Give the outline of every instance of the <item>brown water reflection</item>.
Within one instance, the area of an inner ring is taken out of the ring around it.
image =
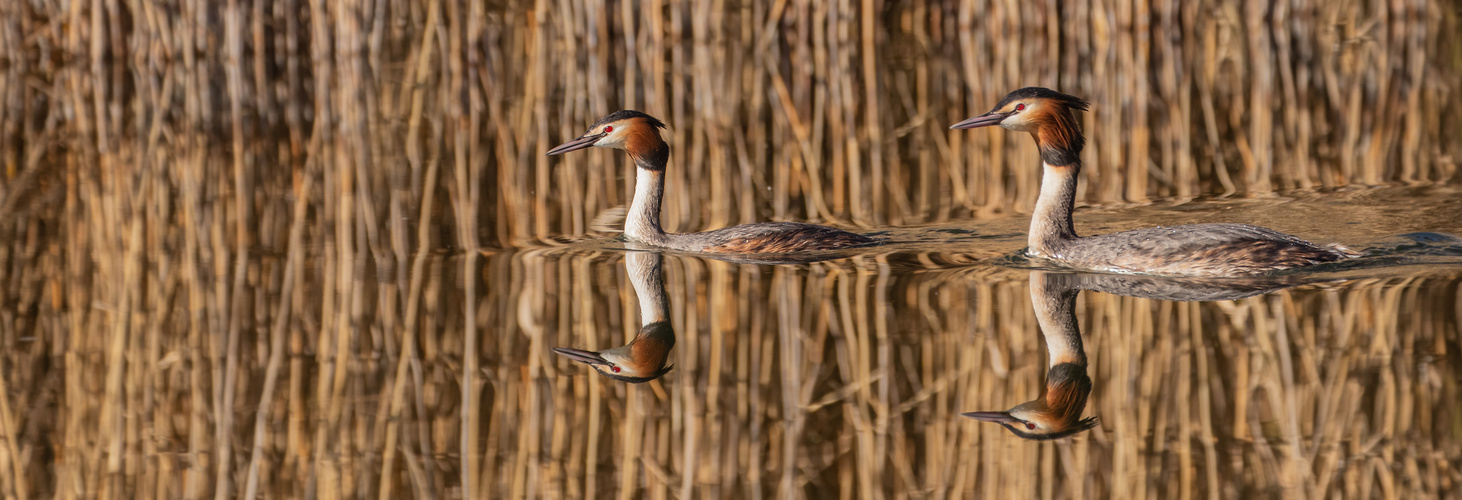
[[[538,435],[515,434],[519,453],[496,458],[537,472],[539,491],[637,491],[691,496],[810,493],[835,491],[921,491],[930,495],[1007,497],[1045,491],[1072,498],[1096,492],[1115,497],[1280,494],[1371,496],[1391,492],[1438,494],[1454,486],[1425,479],[1427,473],[1449,478],[1459,449],[1456,342],[1459,270],[1308,285],[1225,302],[1174,302],[1086,292],[1076,303],[1076,316],[1085,327],[1093,388],[1087,415],[1100,415],[1102,426],[1083,436],[1043,445],[1020,440],[997,427],[956,416],[971,409],[1006,408],[1044,391],[1045,350],[1024,273],[986,268],[896,274],[878,257],[792,267],[750,267],[688,257],[668,257],[667,287],[681,341],[675,351],[676,372],[645,386],[629,386],[586,374],[581,366],[557,361],[543,370],[554,388],[521,399],[525,414],[505,414],[504,431],[520,420]],[[551,290],[539,333],[545,337],[591,335],[608,345],[626,337],[626,323],[554,322],[546,318],[608,318],[634,308],[614,288],[591,291]],[[612,261],[582,267],[543,256],[543,270],[572,269],[573,276],[543,281],[578,284],[590,276],[624,278]],[[533,372],[514,362],[503,368],[511,373]],[[528,335],[523,346],[555,342]],[[1101,288],[1088,278],[1078,287]]]
[[[261,492],[291,498],[315,489],[342,495],[644,497],[826,496],[836,492],[1001,497],[1049,493],[1054,497],[1428,496],[1453,495],[1462,442],[1458,331],[1462,266],[1424,265],[1364,269],[1261,295],[1267,285],[1219,289],[1222,302],[1176,302],[1084,291],[1074,303],[1074,317],[1082,325],[1093,391],[1083,416],[1100,416],[1101,426],[1062,441],[1032,442],[958,415],[973,410],[1007,408],[1044,390],[1047,353],[1028,280],[1048,275],[981,264],[920,267],[927,253],[883,253],[801,265],[760,266],[675,254],[663,256],[666,317],[678,335],[668,375],[641,385],[617,382],[549,351],[552,346],[618,346],[639,333],[646,310],[624,260],[658,254],[544,248],[461,256],[423,255],[411,278],[419,290],[418,335],[397,339],[379,333],[410,319],[367,306],[393,294],[388,281],[363,290],[348,319],[360,335],[308,338],[315,313],[297,316],[286,338],[250,332],[210,365],[238,386],[230,406],[237,427],[231,478],[259,466]],[[144,477],[116,476],[119,487],[153,486],[173,497],[195,462],[216,463],[217,456],[185,454],[189,418],[218,419],[223,415],[191,403],[220,393],[189,382],[211,378],[184,361],[194,340],[185,336],[144,334],[119,346],[93,335],[70,336],[63,352],[57,339],[14,339],[7,354],[8,411],[24,413],[28,478],[37,486],[70,473],[46,464],[93,464],[111,433],[106,426],[83,425],[111,402],[104,388],[110,376],[121,376],[142,432],[117,443],[153,472]],[[1075,274],[1065,286],[1124,293],[1155,288],[1169,298],[1190,299],[1160,281]],[[291,296],[302,311],[328,311],[327,281],[304,280]],[[265,273],[281,272],[281,262],[269,257],[249,264]],[[462,492],[468,475],[481,491]],[[121,375],[90,368],[120,365]],[[275,284],[259,292],[280,297]],[[128,362],[105,364],[111,354]]]

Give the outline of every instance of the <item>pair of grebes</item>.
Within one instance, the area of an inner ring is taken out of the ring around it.
[[[1079,98],[1037,86],[1012,91],[988,113],[957,123],[951,129],[969,129],[997,125],[1009,130],[1029,132],[1039,148],[1044,168],[1041,187],[1029,231],[1026,255],[1071,268],[1119,273],[1199,277],[1251,276],[1351,258],[1359,255],[1340,245],[1318,245],[1263,227],[1232,223],[1200,224],[1140,229],[1097,236],[1079,237],[1074,230],[1072,216],[1084,138],[1073,112],[1087,110],[1088,104]],[[746,224],[710,231],[680,234],[665,232],[660,225],[660,209],[670,148],[660,135],[663,123],[642,112],[625,110],[613,113],[596,122],[584,135],[550,150],[549,156],[592,147],[605,147],[625,150],[637,164],[636,191],[625,225],[625,235],[630,241],[683,251],[734,254],[780,254],[842,249],[877,244],[880,240],[826,226],[789,222]]]
[[[1082,99],[1043,88],[1031,87],[1011,92],[988,113],[952,125],[953,130],[998,125],[1010,130],[1030,132],[1040,151],[1044,169],[1041,190],[1030,228],[1025,254],[1071,268],[1130,274],[1200,277],[1250,276],[1356,257],[1356,253],[1338,245],[1320,246],[1270,229],[1244,224],[1202,224],[1142,229],[1080,238],[1073,229],[1072,214],[1084,139],[1073,112],[1089,108]],[[1095,427],[1096,418],[1080,418],[1092,386],[1074,312],[1075,291],[1084,289],[1170,300],[1225,300],[1264,291],[1226,286],[1204,288],[1196,283],[1171,282],[1136,276],[1051,274],[1037,271],[1031,276],[1031,297],[1048,349],[1049,365],[1045,384],[1038,398],[1005,411],[982,411],[963,414],[978,420],[997,423],[1023,438],[1041,440],[1065,437]],[[597,122],[581,137],[549,150],[549,156],[596,146],[623,149],[637,165],[636,190],[624,230],[628,240],[683,251],[734,254],[778,254],[844,249],[880,243],[870,237],[820,225],[787,222],[750,224],[697,233],[680,234],[663,231],[659,219],[669,148],[659,133],[664,123],[642,112],[626,110],[612,113]],[[585,364],[614,379],[634,383],[648,382],[669,372],[669,353],[675,342],[661,276],[659,254],[633,252],[625,259],[633,285],[640,297],[644,327],[628,345],[599,351],[554,347],[556,353]]]

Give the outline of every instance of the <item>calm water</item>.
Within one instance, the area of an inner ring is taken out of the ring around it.
[[[487,286],[508,297],[485,308],[490,354],[483,361],[495,403],[511,405],[514,411],[495,411],[490,435],[517,452],[484,457],[526,494],[555,496],[560,491],[706,497],[887,490],[950,497],[1007,497],[1038,492],[1059,497],[1372,496],[1424,491],[1455,493],[1455,459],[1462,450],[1462,368],[1457,359],[1462,242],[1435,231],[1462,234],[1462,214],[1456,190],[1387,188],[1295,196],[1087,210],[1078,214],[1078,231],[1118,230],[1144,225],[1243,220],[1329,238],[1374,252],[1360,268],[1335,268],[1264,280],[1197,281],[1033,271],[1029,262],[1006,255],[1022,247],[1024,217],[887,231],[893,243],[841,259],[801,265],[749,265],[692,255],[663,256],[667,314],[677,335],[667,376],[643,385],[627,385],[547,352],[548,347],[608,348],[624,344],[640,330],[639,307],[658,292],[633,285],[630,275],[662,272],[621,243],[595,239],[567,249],[544,248],[491,255],[482,265]],[[1100,418],[1094,430],[1050,442],[1024,440],[998,426],[959,416],[964,412],[1007,409],[1045,395],[1048,344],[1074,332],[1042,331],[1036,320],[1050,290],[1082,290],[1072,305],[1042,314],[1074,314],[1080,325],[1092,388],[1082,416]]]
[[[71,2],[0,2],[0,498],[1292,498],[1462,498],[1462,97],[1457,4],[1443,1],[1135,2],[622,2]],[[1039,188],[1039,155],[1023,133],[947,130],[1028,84],[1050,87],[1090,100],[1076,230],[1083,234],[1200,222],[1248,222],[1369,252],[1359,261],[1257,280],[1168,280],[1065,272],[1017,256]],[[775,219],[827,223],[886,239],[886,244],[779,264],[656,251],[616,239],[634,180],[623,154],[601,150],[544,156],[605,114],[637,108],[669,123],[664,226],[686,232]],[[643,334],[663,346],[668,374],[643,384],[618,381],[552,349],[611,350]],[[1041,411],[1064,438],[1030,441],[998,423],[1010,409]]]

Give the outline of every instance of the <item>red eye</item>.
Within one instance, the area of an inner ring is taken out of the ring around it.
[[[613,127],[611,126],[606,126],[604,129],[604,133],[609,133],[613,131]]]
[[[1026,427],[1030,430],[1032,430],[1036,429],[1036,424],[1032,423],[1026,423]]]
[[[1025,106],[1022,102],[1021,104],[1017,104],[1015,108],[1013,109],[1017,112],[1025,110]]]
[[[618,373],[621,371],[621,368],[617,366],[613,366],[612,369],[613,372]],[[1033,429],[1033,424],[1032,427]]]

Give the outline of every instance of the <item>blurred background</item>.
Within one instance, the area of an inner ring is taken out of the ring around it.
[[[1047,363],[1024,268],[1005,256],[1019,249],[1039,185],[1039,155],[1026,137],[1001,130],[947,131],[1021,86],[1047,86],[1091,101],[1077,228],[1082,234],[1187,222],[1244,221],[1359,248],[1397,248],[1403,232],[1461,233],[1462,39],[1456,1],[1125,2],[840,0],[579,2],[26,0],[0,3],[0,495],[7,498],[394,497],[512,498],[1009,497],[1075,498],[1420,497],[1462,496],[1462,415],[1458,246],[1425,251],[1449,261],[1336,273],[1267,295],[1213,302],[1179,302],[1084,291],[1076,302],[1095,386],[1085,414],[1102,418],[1099,428],[1064,440],[1031,443],[959,412],[1006,409],[1040,395]],[[663,266],[677,340],[670,375],[645,385],[623,385],[550,353],[551,346],[599,349],[624,344],[640,327],[616,232],[635,179],[623,154],[597,150],[547,158],[543,153],[616,109],[638,109],[666,121],[671,147],[663,219],[668,231],[694,231],[768,220],[815,221],[890,238],[891,244],[833,262],[768,267],[671,254]]]

